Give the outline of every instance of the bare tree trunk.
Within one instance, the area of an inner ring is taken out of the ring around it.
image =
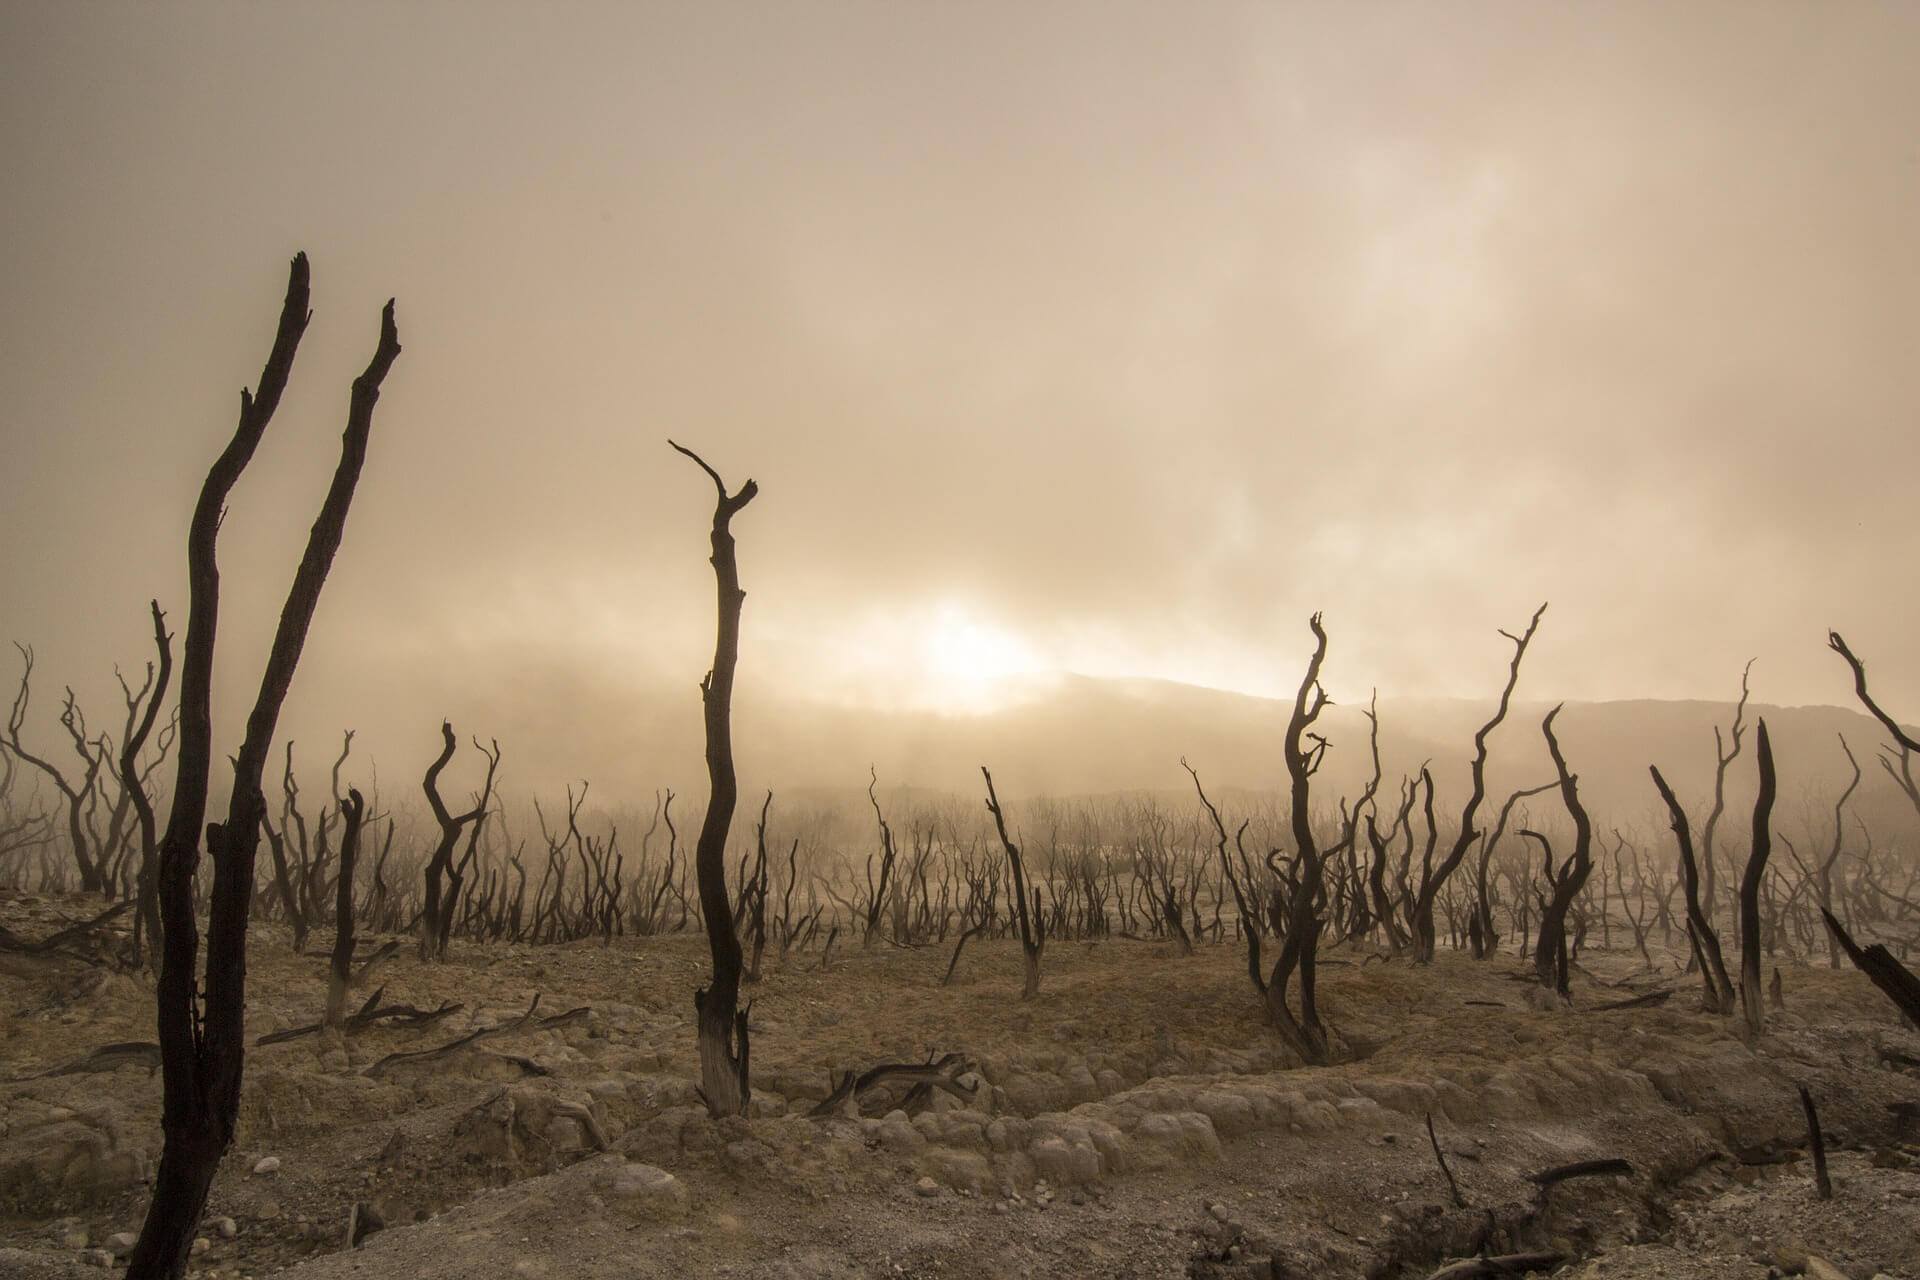
[[[1324,756],[1327,742],[1310,728],[1329,701],[1318,679],[1329,643],[1318,612],[1309,619],[1316,645],[1299,689],[1283,742],[1283,753],[1290,780],[1291,831],[1296,848],[1294,885],[1288,904],[1280,953],[1265,986],[1265,998],[1269,1018],[1294,1050],[1309,1064],[1323,1064],[1331,1057],[1327,1033],[1317,1013],[1315,978],[1317,945],[1323,922],[1318,901],[1323,885],[1323,860],[1311,823],[1310,780]],[[1299,1015],[1288,1005],[1288,989],[1297,975],[1299,988]]]
[[[1412,907],[1413,960],[1421,964],[1432,963],[1436,949],[1434,907],[1440,891],[1481,834],[1473,824],[1485,794],[1485,774],[1487,759],[1487,739],[1507,714],[1525,653],[1548,604],[1542,603],[1523,634],[1517,637],[1503,630],[1499,633],[1515,645],[1510,668],[1496,711],[1474,736],[1475,753],[1471,763],[1471,791],[1464,807],[1454,843],[1441,865],[1428,873],[1425,869]],[[1432,779],[1428,779],[1429,805],[1432,798]]]
[[[425,869],[425,904],[420,925],[420,949],[422,960],[443,959],[458,899],[462,875],[454,868],[453,853],[464,827],[472,823],[475,842],[485,821],[501,752],[495,739],[491,752],[474,744],[489,759],[485,782],[473,808],[458,815],[452,814],[439,794],[437,780],[455,752],[456,742],[450,723],[442,721],[443,748],[424,774],[423,790],[440,831],[439,841]],[[473,845],[470,841],[468,861],[471,857]],[[443,877],[449,882],[443,892]]]
[[[696,873],[700,903],[713,961],[713,982],[695,993],[703,1096],[711,1118],[743,1114],[749,1101],[749,1046],[747,1014],[736,1007],[745,958],[734,924],[726,883],[725,847],[738,792],[731,746],[730,713],[744,593],[740,586],[730,521],[759,491],[751,478],[732,496],[717,472],[693,451],[669,441],[674,449],[693,460],[712,480],[718,493],[710,538],[717,590],[717,636],[713,665],[702,684],[710,797],[696,846]]]
[[[1024,978],[1021,999],[1028,1000],[1037,996],[1040,982],[1040,962],[1046,939],[1045,922],[1041,915],[1038,889],[1031,890],[1031,910],[1029,910],[1029,890],[1020,849],[1009,837],[990,773],[983,765],[982,771],[988,791],[987,805],[995,821],[996,829],[1009,862],[1012,879],[1011,895],[1021,935],[1024,961]]]
[[[265,806],[260,784],[271,739],[343,528],[362,465],[380,385],[400,351],[390,300],[384,310],[379,345],[367,369],[354,383],[342,455],[289,592],[239,754],[227,821],[206,828],[214,868],[203,998],[196,1000],[197,931],[192,889],[207,798],[212,744],[211,689],[218,606],[217,535],[226,498],[254,453],[280,397],[308,317],[308,262],[303,253],[294,258],[278,332],[256,396],[243,392],[240,420],[234,436],[208,473],[189,531],[189,618],[183,651],[178,769],[169,822],[160,850],[159,893],[164,942],[156,999],[163,1072],[163,1148],[150,1207],[126,1273],[130,1280],[175,1280],[182,1275],[218,1162],[232,1141],[244,1064],[244,1001],[247,923],[254,882],[254,857]]]
[[[1718,938],[1703,908],[1700,890],[1700,877],[1694,854],[1687,817],[1674,794],[1657,768],[1650,766],[1651,776],[1668,810],[1678,845],[1690,939],[1695,959],[1701,968],[1705,989],[1703,997],[1707,1012],[1725,1014],[1732,1013],[1734,998]]]
[[[355,940],[354,927],[353,881],[365,808],[363,797],[356,789],[350,789],[341,807],[344,821],[336,895],[336,933],[331,955],[325,1022],[330,1028],[339,1026],[344,1016]]]
[[[122,746],[121,778],[136,812],[140,841],[140,861],[136,881],[135,963],[140,963],[141,937],[153,951],[157,968],[158,944],[161,933],[157,896],[158,839],[156,817],[138,769],[138,757],[153,727],[158,710],[170,682],[173,661],[170,635],[166,632],[163,615],[157,601],[149,601],[160,668],[141,723]]]
[[[1726,771],[1741,753],[1745,730],[1744,713],[1749,696],[1751,659],[1743,670],[1741,692],[1727,738],[1723,740],[1719,727],[1715,725],[1716,759],[1713,803],[1702,828],[1699,855],[1701,862],[1701,902],[1704,915],[1709,922],[1713,919],[1716,903],[1717,867],[1715,836],[1718,821],[1724,810]],[[1731,747],[1724,745],[1730,739]]]
[[[1765,1009],[1761,979],[1761,935],[1759,893],[1771,847],[1770,822],[1776,787],[1775,768],[1765,721],[1762,717],[1756,727],[1756,752],[1759,769],[1759,779],[1753,823],[1752,847],[1741,885],[1739,905],[1742,949],[1741,997],[1746,1031],[1751,1036],[1758,1036],[1765,1027]]]
[[[1543,910],[1535,953],[1536,974],[1542,986],[1565,999],[1570,995],[1567,979],[1565,924],[1568,913],[1591,872],[1591,823],[1577,792],[1577,777],[1569,772],[1553,730],[1553,722],[1561,708],[1557,705],[1544,719],[1542,729],[1558,776],[1562,797],[1575,825],[1575,846],[1557,878],[1552,877],[1552,859],[1548,858],[1552,895]]]

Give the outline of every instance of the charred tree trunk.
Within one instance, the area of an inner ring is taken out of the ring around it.
[[[1553,730],[1553,722],[1561,708],[1557,705],[1544,719],[1542,728],[1558,777],[1563,800],[1574,822],[1575,845],[1557,879],[1552,880],[1552,893],[1542,914],[1535,953],[1536,974],[1542,986],[1565,1000],[1569,995],[1565,956],[1567,915],[1591,872],[1591,823],[1577,792],[1577,777],[1569,772]]]
[[[203,997],[196,999],[197,932],[192,887],[206,805],[212,745],[211,689],[218,604],[217,535],[226,499],[255,450],[277,405],[308,317],[308,265],[304,253],[294,258],[278,332],[255,396],[244,392],[237,431],[207,475],[189,531],[189,618],[183,651],[178,772],[159,868],[163,948],[156,1000],[163,1073],[163,1148],[149,1210],[129,1263],[128,1280],[182,1277],[218,1162],[232,1141],[244,1064],[244,1001],[247,923],[254,882],[254,858],[266,803],[260,785],[273,732],[343,530],[362,465],[380,386],[400,350],[389,300],[375,357],[354,384],[340,461],[289,592],[239,754],[226,823],[208,825],[205,836],[214,865]]]
[[[982,770],[988,792],[987,806],[994,819],[997,832],[1010,865],[1012,884],[1011,895],[1020,931],[1024,961],[1024,978],[1021,1000],[1037,997],[1040,981],[1040,963],[1046,939],[1044,918],[1041,914],[1038,889],[1031,890],[1031,911],[1029,907],[1029,890],[1020,848],[1010,839],[989,770],[983,765]]]
[[[425,905],[420,925],[420,948],[422,960],[443,959],[450,934],[465,865],[471,861],[481,827],[485,822],[501,752],[495,739],[491,752],[474,744],[489,760],[483,788],[472,809],[457,815],[451,814],[437,789],[438,778],[455,753],[456,743],[450,722],[442,722],[443,749],[424,774],[423,790],[440,831],[439,841],[425,869]],[[464,827],[474,823],[467,858],[457,871],[452,856]]]
[[[1310,779],[1321,763],[1328,742],[1310,728],[1329,701],[1318,679],[1329,643],[1318,612],[1309,619],[1316,645],[1299,689],[1282,745],[1290,782],[1291,832],[1297,849],[1280,953],[1264,988],[1268,1016],[1292,1048],[1309,1064],[1327,1063],[1331,1052],[1327,1032],[1318,1015],[1315,986],[1317,945],[1323,922],[1318,901],[1323,887],[1323,860],[1311,822]],[[1299,1012],[1297,1017],[1288,1002],[1288,989],[1297,975],[1299,988]]]
[[[869,897],[863,935],[863,947],[870,949],[877,933],[879,921],[884,909],[897,854],[890,827],[877,800],[877,771],[870,767],[869,801],[875,813],[882,840],[882,856],[877,886],[872,881],[870,859],[868,865],[868,887]]]
[[[1694,854],[1687,815],[1656,766],[1650,766],[1651,776],[1669,811],[1672,826],[1678,845],[1690,940],[1695,960],[1701,968],[1704,986],[1703,999],[1707,1013],[1731,1014],[1734,1004],[1733,988],[1726,970],[1719,940],[1703,908],[1700,891],[1700,877]]]
[[[339,871],[336,889],[336,928],[334,944],[331,952],[325,1020],[329,1027],[338,1027],[344,1016],[355,941],[353,883],[365,810],[364,800],[358,790],[350,789],[342,805],[343,827]]]
[[[1765,1008],[1761,977],[1762,946],[1759,895],[1771,849],[1770,819],[1776,788],[1775,768],[1765,719],[1760,718],[1756,727],[1756,754],[1759,772],[1751,850],[1741,884],[1739,905],[1742,949],[1741,998],[1745,1029],[1750,1036],[1758,1036],[1765,1028]]]
[[[142,720],[134,733],[127,736],[121,755],[121,776],[136,814],[140,841],[140,861],[136,881],[137,914],[134,935],[135,964],[142,961],[142,938],[153,951],[157,969],[158,943],[161,933],[157,894],[158,838],[156,817],[138,768],[138,758],[150,734],[169,684],[173,665],[171,637],[165,630],[165,618],[156,600],[150,602],[156,648],[159,656],[158,674]]]
[[[1517,637],[1503,630],[1499,633],[1515,645],[1509,673],[1495,713],[1474,735],[1475,754],[1471,763],[1471,791],[1463,809],[1456,838],[1446,858],[1437,868],[1425,869],[1412,908],[1413,960],[1421,964],[1432,963],[1436,949],[1434,907],[1441,889],[1457,869],[1480,834],[1473,823],[1485,796],[1485,777],[1487,758],[1487,739],[1507,714],[1525,653],[1548,604],[1542,603],[1523,634]],[[1429,778],[1429,804],[1433,795]]]
[[[743,1114],[749,1101],[749,1046],[747,1014],[736,1007],[745,959],[727,896],[725,848],[738,793],[731,745],[730,710],[744,597],[739,581],[731,519],[757,495],[757,484],[751,479],[731,496],[718,473],[694,452],[670,441],[674,449],[694,461],[713,480],[717,493],[710,538],[717,591],[717,636],[713,665],[700,687],[703,701],[710,797],[696,847],[696,874],[700,903],[713,961],[713,982],[695,993],[703,1097],[712,1118]]]

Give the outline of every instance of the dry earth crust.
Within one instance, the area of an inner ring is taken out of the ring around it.
[[[1261,1020],[1239,949],[1216,945],[1183,960],[1159,944],[1121,940],[1048,947],[1040,998],[1021,1004],[1018,943],[969,943],[951,988],[939,986],[948,952],[892,948],[771,957],[752,996],[754,1115],[716,1125],[698,1104],[691,995],[708,968],[703,939],[676,937],[545,947],[455,945],[444,965],[401,954],[382,971],[385,1004],[464,1006],[432,1027],[310,1035],[250,1050],[240,1133],[215,1185],[194,1268],[203,1277],[535,1277],[726,1276],[1422,1277],[1473,1253],[1559,1252],[1567,1277],[1763,1278],[1773,1273],[1920,1278],[1920,1137],[1890,1107],[1920,1100],[1920,1039],[1859,973],[1783,965],[1785,1003],[1758,1044],[1743,1044],[1730,1021],[1698,1013],[1697,986],[1670,961],[1588,953],[1576,977],[1573,1009],[1542,1009],[1517,960],[1477,963],[1449,954],[1427,969],[1338,948],[1323,964],[1321,1004],[1349,1059],[1333,1068],[1299,1068]],[[146,978],[59,959],[10,962],[0,974],[6,1041],[0,1099],[0,1276],[55,1280],[95,1276],[141,1219],[159,1142],[160,1079],[138,1055],[102,1070],[47,1075],[105,1045],[152,1040],[152,990]],[[907,1112],[808,1118],[839,1072],[953,1052],[967,1056],[972,1103],[939,1093]],[[291,954],[283,931],[255,926],[250,966],[250,1036],[311,1024],[322,1012],[324,959]],[[90,913],[86,902],[0,896],[0,924],[31,937]],[[1796,1085],[1810,1086],[1827,1132],[1834,1198],[1815,1197]],[[1633,1174],[1572,1179],[1542,1193],[1528,1175],[1572,1161],[1624,1157]],[[538,995],[534,1021],[437,1059],[386,1061],[518,1019]],[[1668,986],[1665,1005],[1599,1013],[1590,1006]],[[1428,1114],[1460,1193],[1456,1204],[1427,1139]]]

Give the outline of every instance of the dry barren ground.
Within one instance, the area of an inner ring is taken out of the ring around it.
[[[1749,1047],[1725,1020],[1700,1014],[1693,981],[1620,954],[1585,956],[1571,1010],[1540,1010],[1515,959],[1477,964],[1453,955],[1424,970],[1340,949],[1323,969],[1322,1004],[1349,1060],[1330,1068],[1298,1068],[1261,1021],[1239,949],[1214,946],[1186,959],[1145,941],[1048,946],[1040,998],[1021,1004],[1018,944],[969,944],[952,987],[939,986],[948,952],[891,948],[770,956],[752,1008],[754,1116],[715,1125],[697,1104],[691,994],[707,970],[704,941],[687,936],[546,948],[456,946],[448,963],[425,966],[405,949],[376,976],[386,1004],[462,1007],[430,1027],[309,1035],[251,1050],[238,1140],[215,1185],[197,1271],[208,1277],[492,1277],[1237,1276],[1420,1277],[1477,1252],[1562,1254],[1558,1275],[1758,1278],[1777,1273],[1920,1278],[1920,1147],[1890,1105],[1920,1100],[1920,1040],[1858,973],[1790,967],[1767,1036]],[[101,1274],[117,1233],[137,1230],[159,1141],[159,1079],[138,1059],[104,1070],[50,1074],[104,1045],[153,1039],[149,981],[72,959],[12,961],[1,972],[0,1275],[52,1280]],[[953,1052],[973,1063],[974,1101],[939,1094],[915,1112],[808,1118],[838,1072]],[[267,928],[255,932],[248,1016],[255,1036],[318,1020],[324,964]],[[0,896],[0,923],[30,939],[89,913],[88,903]],[[1796,1084],[1810,1086],[1829,1136],[1834,1198],[1815,1198]],[[1542,1193],[1527,1176],[1553,1166],[1618,1156],[1632,1174],[1578,1178]],[[382,1061],[517,1020],[538,995],[535,1021],[434,1059]],[[1664,1005],[1606,1012],[1592,1006],[1665,986],[1676,992]],[[1456,1201],[1428,1142],[1427,1116],[1459,1188]],[[352,1220],[386,1224],[346,1248]]]

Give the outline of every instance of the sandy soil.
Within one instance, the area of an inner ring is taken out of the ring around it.
[[[703,940],[688,936],[545,948],[456,946],[448,963],[427,966],[404,950],[377,975],[387,1004],[462,1007],[431,1027],[310,1035],[251,1050],[239,1136],[215,1186],[196,1271],[210,1277],[600,1277],[684,1274],[748,1277],[991,1276],[1412,1277],[1477,1253],[1554,1252],[1557,1274],[1579,1277],[1833,1275],[1920,1278],[1920,1134],[1889,1106],[1920,1100],[1920,1039],[1858,973],[1783,966],[1785,1007],[1751,1047],[1724,1020],[1701,1014],[1692,981],[1629,956],[1588,954],[1576,979],[1574,1009],[1541,1009],[1519,961],[1445,957],[1427,969],[1337,950],[1323,970],[1322,1006],[1349,1060],[1314,1070],[1294,1064],[1259,1018],[1241,951],[1226,945],[1178,959],[1167,946],[1122,940],[1048,946],[1040,998],[1022,1004],[1018,944],[969,944],[952,987],[940,987],[948,952],[892,948],[771,956],[752,996],[754,1115],[715,1125],[697,1104],[691,997],[708,964]],[[137,1232],[158,1144],[159,1079],[139,1060],[104,1070],[46,1075],[106,1044],[152,1040],[150,983],[73,957],[0,966],[6,1041],[0,1099],[0,1275],[59,1280],[100,1274],[118,1232]],[[977,1094],[888,1113],[900,1095],[870,1099],[864,1116],[807,1117],[837,1072],[964,1053]],[[324,963],[269,927],[255,933],[248,1014],[255,1036],[319,1019]],[[0,896],[0,923],[28,938],[88,913],[87,903]],[[1815,1196],[1796,1084],[1810,1086],[1827,1132],[1834,1197]],[[514,1021],[538,995],[536,1017],[588,1010],[549,1028],[533,1023],[428,1062],[381,1061]],[[1577,1178],[1542,1192],[1528,1175],[1576,1161],[1618,1157],[1632,1174]],[[1591,1006],[1668,986],[1665,1005],[1599,1013]],[[1427,1116],[1459,1190],[1455,1199],[1428,1140]],[[347,1248],[352,1220],[386,1224]]]

